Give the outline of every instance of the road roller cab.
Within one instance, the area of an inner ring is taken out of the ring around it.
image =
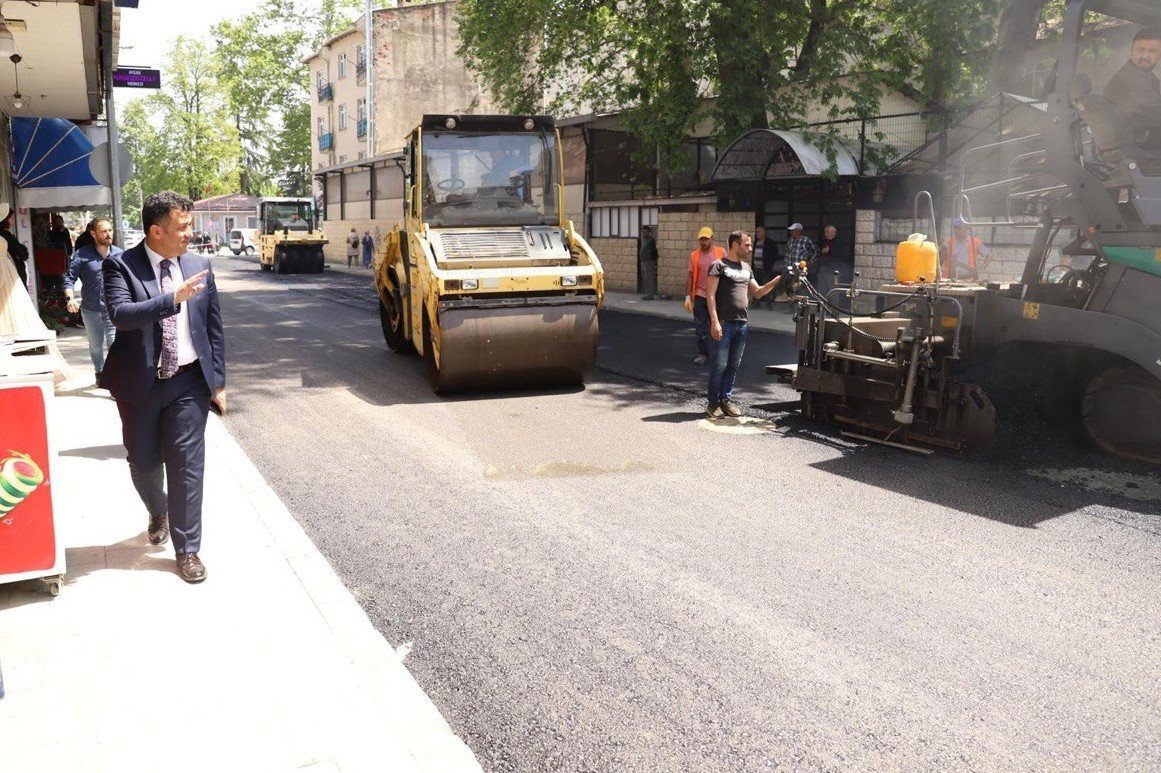
[[[554,120],[545,116],[482,116],[428,115],[409,136],[403,161],[405,177],[404,223],[391,231],[373,265],[385,339],[393,352],[418,351],[425,359],[430,383],[439,392],[582,383],[595,363],[599,330],[597,312],[603,298],[603,274],[599,260],[563,213],[562,156]]]
[[[260,263],[263,270],[272,270],[277,273],[316,273],[323,271],[324,261],[323,249],[329,239],[317,226],[317,215],[312,198],[264,198],[259,202],[258,215],[261,226],[260,247]]]

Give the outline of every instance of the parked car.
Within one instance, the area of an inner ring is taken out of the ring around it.
[[[240,255],[244,252],[247,256],[255,253],[254,234],[254,229],[234,229],[229,232],[229,248],[235,256]]]

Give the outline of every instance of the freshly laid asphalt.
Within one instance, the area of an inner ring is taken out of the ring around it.
[[[693,365],[689,326],[679,321],[604,311],[598,369],[585,390],[546,390],[440,398],[430,393],[418,358],[390,354],[383,344],[369,275],[273,276],[247,261],[216,260],[229,344],[230,430],[390,641],[415,645],[405,664],[488,770],[759,770],[771,768],[1156,768],[1161,766],[1160,648],[1161,484],[1153,470],[1108,461],[1085,448],[1068,426],[1051,427],[1026,414],[1009,417],[997,451],[982,459],[925,458],[852,442],[794,416],[794,392],[764,376],[763,365],[793,359],[788,336],[752,332],[737,395],[755,421],[736,425],[702,421],[704,369]]]

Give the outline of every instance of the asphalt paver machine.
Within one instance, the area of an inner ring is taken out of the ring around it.
[[[407,139],[404,161],[405,184],[404,223],[393,228],[373,264],[374,284],[379,297],[382,328],[388,347],[395,352],[418,351],[425,360],[428,379],[437,392],[582,383],[595,364],[599,331],[597,314],[604,292],[602,267],[597,257],[564,214],[562,151],[554,120],[546,116],[426,115]]]
[[[1031,228],[1035,231],[1020,281],[984,285],[943,280],[937,260],[923,279],[864,290],[855,282],[822,295],[810,287],[797,309],[798,362],[793,367],[768,367],[800,391],[805,415],[839,424],[849,433],[908,448],[962,452],[985,448],[993,437],[997,411],[981,388],[963,378],[972,367],[994,364],[1038,380],[1081,421],[1087,434],[1098,447],[1122,456],[1161,464],[1161,116],[1128,118],[1094,88],[1101,72],[1106,76],[1124,61],[1128,51],[1117,51],[1114,66],[1094,64],[1088,33],[1123,28],[1126,42],[1141,27],[1161,27],[1161,4],[1153,0],[1070,0],[1066,5],[1054,86],[1041,107],[1045,116],[1038,131],[979,144],[963,155],[955,213],[974,225]],[[990,201],[989,216],[972,216],[973,203]],[[930,197],[930,223],[937,223]]]

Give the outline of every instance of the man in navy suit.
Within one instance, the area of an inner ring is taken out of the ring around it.
[[[189,583],[203,582],[207,574],[200,556],[204,458],[204,432],[211,401],[225,413],[225,341],[213,272],[208,259],[187,251],[192,234],[192,200],[170,190],[146,197],[141,214],[146,237],[139,245],[103,261],[105,304],[117,333],[104,367],[105,384],[118,404],[132,480],[149,514],[148,535],[151,544],[163,544],[172,532],[178,574]],[[169,491],[163,485],[163,467]]]

